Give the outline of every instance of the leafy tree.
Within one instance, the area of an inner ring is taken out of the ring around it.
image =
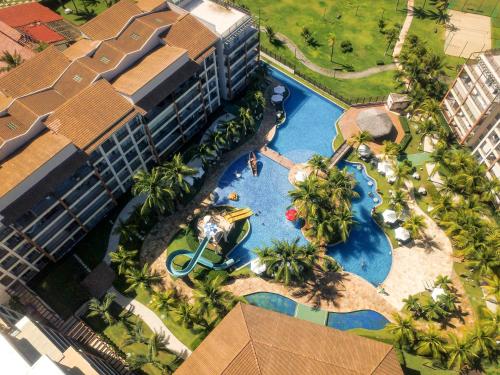
[[[192,328],[195,323],[196,319],[196,315],[193,308],[190,303],[182,299],[178,304],[176,310],[176,320],[175,318],[176,323],[181,325],[186,328]]]
[[[352,137],[349,140],[351,144],[355,145],[356,151],[358,150],[361,145],[372,140],[373,138],[369,132],[365,131],[361,131]]]
[[[317,176],[321,173],[325,175],[328,171],[328,159],[323,156],[319,154],[315,154],[308,160],[307,165],[311,168],[313,173]]]
[[[256,111],[256,113],[262,112],[265,109],[266,105],[266,100],[262,91],[255,91],[254,95],[253,96],[254,107]]]
[[[390,207],[399,213],[402,213],[405,208],[407,207],[408,195],[404,190],[398,189],[391,195],[390,202]]]
[[[399,155],[401,151],[400,146],[397,144],[393,142],[389,141],[384,141],[383,144],[383,154],[385,159],[386,157],[386,160],[390,160],[394,161]]]
[[[459,338],[455,334],[450,334],[449,337],[448,344],[444,346],[448,357],[447,364],[448,368],[453,369],[463,370],[465,368],[469,368],[477,358],[477,356],[472,348],[472,344],[469,337]]]
[[[174,311],[181,298],[177,289],[176,288],[172,288],[167,290],[154,292],[152,298],[151,302],[151,306],[156,309],[161,311],[166,312]]]
[[[484,278],[485,284],[482,289],[486,292],[486,297],[494,298],[498,301],[500,301],[500,278],[495,274],[491,274],[491,275]]]
[[[410,295],[405,299],[402,300],[405,304],[405,309],[406,309],[411,312],[417,317],[423,314],[423,309],[417,297]]]
[[[218,276],[216,277],[196,282],[194,294],[195,298],[197,311],[202,315],[210,314],[215,311],[218,315],[223,316],[235,306],[238,300],[232,293],[223,290],[222,286],[225,281],[224,277]]]
[[[110,253],[110,259],[112,263],[116,264],[119,275],[124,274],[130,269],[134,268],[137,264],[137,260],[138,250],[128,250],[120,244],[116,251]]]
[[[240,107],[239,112],[239,122],[244,135],[245,134],[246,134],[255,132],[256,128],[255,129],[256,124],[251,111],[249,108],[246,108]]]
[[[128,336],[124,343],[124,346],[126,346],[138,343],[143,343],[143,344],[147,343],[147,339],[144,335],[144,331],[143,322],[141,321],[136,321],[134,324],[132,329],[128,332]]]
[[[410,232],[413,238],[418,238],[422,237],[424,231],[427,227],[427,225],[424,217],[416,214],[412,213],[406,220],[403,226],[406,229]]]
[[[266,26],[265,27],[265,31],[267,35],[268,39],[271,44],[275,44],[274,43],[276,39],[276,33],[272,27],[273,26],[268,25]]]
[[[126,273],[126,280],[129,285],[125,292],[129,292],[138,288],[142,288],[150,290],[153,285],[160,283],[162,279],[160,274],[153,272],[149,271],[149,266],[146,262],[142,268],[136,269],[137,268],[129,269]]]
[[[395,341],[399,348],[408,349],[412,347],[417,341],[417,332],[412,318],[403,316],[398,314],[393,315],[394,322],[388,323],[385,328],[388,332],[394,336]]]
[[[184,163],[181,154],[175,154],[171,160],[165,163],[160,167],[163,175],[162,179],[166,181],[166,184],[172,188],[176,193],[177,195],[181,195],[184,193],[190,193],[190,188],[188,183],[186,180],[187,177],[196,175],[198,171],[194,168],[190,167]]]
[[[114,324],[116,320],[110,311],[111,304],[112,304],[116,296],[111,293],[106,293],[101,303],[98,299],[94,298],[91,299],[88,307],[89,311],[87,315],[89,317],[94,317],[96,316],[101,318],[106,324],[110,325]]]
[[[173,203],[176,197],[176,193],[163,177],[160,169],[156,167],[151,170],[150,173],[141,170],[133,177],[134,183],[132,190],[133,194],[136,195],[145,194],[146,198],[142,206],[141,211],[141,215],[147,215],[154,209],[163,215],[167,210],[171,210],[175,207]]]
[[[353,52],[353,47],[351,41],[347,40],[341,42],[341,49],[342,53],[348,53]]]
[[[333,58],[334,48],[336,42],[336,38],[334,34],[333,33],[329,33],[328,36],[328,44],[330,47],[331,48],[330,61],[333,62]]]
[[[445,352],[444,341],[434,326],[430,326],[428,330],[419,334],[418,337],[418,343],[416,349],[417,354],[426,356],[430,356],[434,359],[441,359],[441,358]]]
[[[473,329],[469,332],[468,337],[468,341],[470,342],[472,351],[480,358],[491,358],[497,346],[496,342],[495,337],[489,335],[487,330],[483,328],[482,324],[476,324]]]

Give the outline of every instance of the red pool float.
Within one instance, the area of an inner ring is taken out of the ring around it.
[[[295,221],[297,219],[298,215],[297,210],[293,208],[288,210],[287,209],[285,216],[287,220],[291,221]]]

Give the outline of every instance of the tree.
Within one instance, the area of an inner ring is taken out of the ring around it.
[[[444,341],[434,326],[430,326],[427,331],[420,333],[418,337],[418,343],[416,346],[416,350],[417,354],[425,356],[430,356],[434,359],[440,359],[445,352]]]
[[[336,42],[336,38],[334,34],[333,33],[329,33],[328,36],[328,44],[331,48],[331,50],[330,61],[333,62],[333,58],[334,48]]]
[[[152,299],[150,305],[155,309],[159,310],[163,312],[168,312],[173,311],[180,300],[178,289],[172,288],[164,291],[157,291],[153,293]]]
[[[410,317],[405,317],[399,314],[395,313],[393,317],[394,322],[388,323],[385,328],[388,332],[394,336],[395,341],[399,348],[408,349],[412,347],[417,340],[417,332],[414,325],[413,319]]]
[[[125,274],[129,269],[134,268],[137,264],[137,260],[138,250],[127,250],[124,246],[120,245],[116,251],[110,253],[110,258],[111,262],[116,264],[118,272],[118,274]]]
[[[500,328],[500,312],[497,308],[497,312],[493,312],[485,306],[480,307],[480,323],[483,329],[489,337],[498,337]]]
[[[215,152],[215,147],[208,144],[209,143],[203,143],[203,142],[198,145],[197,151],[197,155],[200,159],[203,165],[206,166],[210,165],[214,160],[218,158],[218,154],[216,150]]]
[[[262,91],[255,91],[254,96],[253,94],[254,108],[256,109],[257,113],[260,112],[261,112],[265,109],[266,105],[266,100]]]
[[[216,312],[218,315],[223,316],[235,306],[238,300],[232,293],[223,290],[222,286],[226,279],[220,275],[213,278],[195,282],[195,287],[194,296],[195,298],[197,311],[202,315],[211,315],[212,312]]]
[[[407,194],[404,190],[398,189],[391,195],[390,202],[390,207],[393,209],[398,213],[402,213],[403,211],[407,206],[408,195]]]
[[[431,120],[435,124],[439,123],[439,118],[441,113],[440,102],[436,99],[432,98],[428,98],[423,101],[420,107],[416,111],[416,113],[423,115],[426,120]]]
[[[353,217],[353,213],[349,207],[343,206],[333,215],[333,219],[335,223],[336,229],[339,235],[342,242],[346,242],[349,234],[350,228],[355,222]]]
[[[449,314],[443,307],[441,304],[436,301],[432,300],[431,298],[423,308],[425,317],[428,320],[433,320],[437,321],[442,319],[443,318],[448,316]]]
[[[181,300],[177,306],[176,311],[176,317],[175,321],[179,324],[186,328],[192,328],[196,320],[195,313],[192,306],[186,300]]]
[[[20,54],[16,51],[13,53],[9,53],[11,52],[4,50],[2,53],[1,57],[0,55],[0,62],[4,63],[6,65],[0,68],[0,72],[6,72],[11,70],[20,65],[23,61],[23,60]]]
[[[314,175],[318,176],[318,174],[326,174],[328,171],[328,163],[327,158],[326,158],[319,154],[315,154],[307,161],[307,165],[311,168]]]
[[[234,121],[229,121],[225,123],[221,126],[221,129],[224,133],[227,143],[232,144],[237,143],[240,139],[242,135],[241,127],[239,123],[233,120]]]
[[[160,167],[163,175],[162,179],[166,181],[167,185],[169,186],[174,190],[176,194],[181,195],[184,193],[190,193],[190,186],[186,180],[187,177],[197,175],[198,170],[187,165],[184,162],[181,154],[175,154],[171,160],[165,163]]]
[[[253,133],[255,130],[255,126],[256,124],[251,111],[249,108],[240,107],[239,112],[239,121],[243,134]]]
[[[394,161],[399,155],[401,151],[399,145],[393,142],[389,141],[384,141],[383,144],[383,154],[385,159]]]
[[[311,269],[317,258],[317,252],[315,247],[311,244],[305,245],[299,245],[299,238],[290,242],[283,240],[272,240],[272,247],[257,248],[255,252],[259,258],[260,263],[266,266],[266,275],[275,277],[275,280],[282,282],[286,285],[296,282],[301,282],[304,278],[304,274]]]
[[[394,170],[395,186],[399,188],[400,188],[404,183],[410,176],[411,172],[411,168],[403,163],[398,163],[394,166]]]
[[[163,214],[168,210],[172,210],[174,206],[173,202],[176,196],[176,194],[173,188],[167,184],[159,168],[155,167],[151,171],[150,173],[141,170],[133,177],[134,183],[132,190],[134,195],[139,195],[143,194],[147,196],[141,208],[141,213],[143,216],[149,214],[154,209]]]
[[[486,284],[482,287],[485,292],[486,292],[486,296],[492,298],[497,299],[495,300],[500,301],[500,278],[495,274],[491,274],[491,275],[484,278],[484,280]]]
[[[499,269],[497,268],[500,267],[500,260],[497,251],[495,251],[495,248],[486,248],[481,251],[474,251],[474,258],[470,259],[466,261],[466,265],[470,268],[474,270],[478,271],[481,276],[484,276],[493,274],[495,269]]]
[[[129,269],[126,273],[126,280],[129,285],[125,292],[129,292],[138,288],[142,288],[148,290],[155,284],[159,283],[162,279],[160,275],[156,272],[152,272],[149,270],[149,266],[146,262],[142,268],[136,269],[137,268]]]
[[[140,239],[141,237],[139,225],[131,221],[127,222],[123,221],[120,218],[114,233],[119,235],[120,239],[126,242],[131,242],[137,239]]]
[[[97,316],[101,318],[106,324],[110,325],[114,324],[116,320],[110,311],[111,304],[112,304],[116,296],[111,293],[106,293],[101,303],[98,299],[94,298],[91,299],[88,306],[89,312],[87,315],[89,317],[93,317]]]
[[[445,275],[438,275],[434,283],[434,286],[443,288],[445,290],[450,290],[452,285],[453,285],[452,281],[449,276]]]
[[[268,39],[271,44],[275,44],[274,43],[276,39],[276,34],[272,26],[268,25],[265,27],[265,31],[267,35]]]
[[[393,42],[399,37],[399,34],[401,29],[401,25],[397,24],[395,24],[392,28],[386,31],[385,34],[387,42],[387,46],[384,55],[386,57],[387,53],[391,47]]]
[[[131,330],[129,330],[127,339],[124,343],[124,346],[133,345],[131,344],[139,343],[143,343],[143,344],[147,343],[147,339],[144,335],[143,322],[141,321],[136,321],[133,326]]]
[[[496,341],[494,336],[489,335],[487,330],[485,330],[481,324],[476,323],[473,329],[469,332],[468,336],[468,340],[471,344],[471,348],[475,354],[479,357],[484,358],[491,358],[492,355],[497,345]]]
[[[355,135],[350,138],[349,140],[352,145],[355,145],[356,150],[356,152],[359,148],[363,143],[371,141],[373,138],[371,134],[367,131],[361,131]]]
[[[418,298],[414,296],[410,295],[405,299],[403,299],[404,305],[407,310],[415,314],[416,318],[417,317],[423,314],[423,310]]]
[[[311,215],[315,216],[320,208],[320,203],[323,201],[322,192],[318,178],[313,175],[311,175],[302,182],[296,182],[296,186],[295,190],[289,192],[293,204],[298,212],[299,216],[306,218]]]
[[[469,368],[476,359],[477,357],[472,348],[472,344],[469,337],[465,336],[464,338],[460,339],[454,334],[450,334],[449,337],[448,344],[444,346],[448,356],[447,365],[448,369],[454,369],[461,370],[465,368]]]
[[[406,229],[411,233],[412,237],[416,239],[422,237],[424,231],[427,227],[427,225],[424,217],[423,216],[412,213],[406,220],[403,226]]]

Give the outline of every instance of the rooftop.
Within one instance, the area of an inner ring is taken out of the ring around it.
[[[225,7],[209,0],[194,0],[185,6],[185,9],[195,16],[202,20],[221,36],[235,25],[248,18],[248,15],[240,11],[230,7]]]
[[[44,23],[62,20],[62,17],[48,8],[36,2],[16,5],[0,9],[0,20],[12,27],[19,27],[39,22]]]
[[[287,374],[291,375],[298,374],[362,375],[371,374],[398,375],[403,374],[394,350],[392,346],[348,333],[246,304],[238,304],[222,321],[176,371],[176,375],[192,374],[203,375],[236,374],[244,375],[249,374],[275,375]]]

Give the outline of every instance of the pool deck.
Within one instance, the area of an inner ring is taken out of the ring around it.
[[[263,147],[259,149],[259,152],[282,166],[287,169],[290,170],[294,167],[294,163],[289,159],[285,157],[279,153],[273,150],[266,146],[263,146]]]

